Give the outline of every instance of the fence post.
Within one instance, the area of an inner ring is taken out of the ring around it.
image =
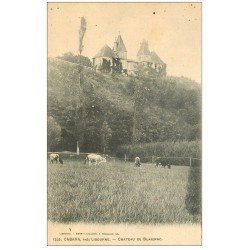
[[[77,140],[77,155],[79,155],[79,145]]]
[[[153,155],[151,158],[151,162],[153,163],[154,157]]]
[[[125,164],[127,159],[126,155],[125,153]]]
[[[189,159],[190,163],[190,168],[192,165],[192,158],[190,157]]]

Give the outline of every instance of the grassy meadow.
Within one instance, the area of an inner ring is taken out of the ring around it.
[[[94,166],[85,165],[79,161],[73,161],[69,159],[65,159],[64,164],[48,164],[48,220],[55,222],[61,222],[65,223],[74,222],[99,223],[142,223],[146,224],[165,223],[199,223],[201,219],[200,202],[200,167],[195,167],[190,172],[190,167],[184,166],[174,166],[170,169],[159,167],[155,169],[154,164],[142,164],[141,168],[134,167],[132,163],[117,162],[110,162],[106,165]]]

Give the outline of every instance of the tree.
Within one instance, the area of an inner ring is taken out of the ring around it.
[[[100,71],[105,73],[109,73],[111,70],[111,62],[109,60],[105,59],[104,58],[100,68]]]
[[[48,120],[48,125],[47,123],[48,129],[48,135],[47,139],[48,147],[48,151],[53,150],[55,150],[56,146],[58,146],[59,143],[61,138],[61,128],[60,126],[51,115],[50,117],[49,115]]]
[[[112,135],[112,131],[107,122],[108,121],[104,121],[101,129],[101,135],[102,145],[104,155],[106,151],[106,150],[108,147],[109,141]]]
[[[121,73],[122,71],[122,64],[120,60],[120,58],[115,58],[117,59],[113,58],[113,72],[116,73]]]
[[[132,143],[134,144],[139,142],[143,142],[146,137],[146,134],[144,130],[143,132],[143,124],[145,124],[145,119],[147,119],[147,116],[145,112],[146,103],[148,103],[152,101],[152,93],[150,85],[151,83],[151,79],[147,78],[140,78],[140,79],[136,81],[135,90],[134,89],[133,100],[133,118],[132,139]]]
[[[143,87],[144,89],[143,83],[138,81],[136,84],[136,85],[133,97],[133,119],[132,138],[132,143],[134,144],[140,142],[141,139],[143,134],[141,130],[141,126],[144,112],[143,113],[145,98],[143,91]]]
[[[83,39],[86,31],[87,25],[87,23],[85,17],[81,17],[81,23],[79,33],[79,54],[81,55],[84,45],[83,47]]]

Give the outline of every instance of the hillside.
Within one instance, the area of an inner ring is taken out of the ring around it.
[[[161,141],[168,140],[194,140],[200,138],[200,122],[201,118],[200,109],[200,96],[201,94],[200,85],[186,78],[172,77],[167,77],[164,79],[154,79],[130,77],[119,75],[112,75],[94,72],[89,68],[81,67],[77,64],[53,58],[48,58],[48,116],[52,116],[61,127],[61,143],[57,145],[57,149],[66,150],[75,150],[75,146],[77,139],[84,151],[89,151],[93,150],[101,152],[104,146],[108,149],[113,152],[119,145],[128,144],[134,141],[140,143]],[[107,138],[102,137],[107,134]]]

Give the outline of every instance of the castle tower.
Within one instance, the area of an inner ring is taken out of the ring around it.
[[[151,62],[151,56],[150,51],[148,46],[148,42],[145,40],[144,39],[140,45],[140,48],[137,54],[137,60],[140,62]]]
[[[121,35],[119,34],[114,43],[114,49],[113,47],[114,52],[119,58],[123,59],[127,59],[127,50],[122,39]]]

